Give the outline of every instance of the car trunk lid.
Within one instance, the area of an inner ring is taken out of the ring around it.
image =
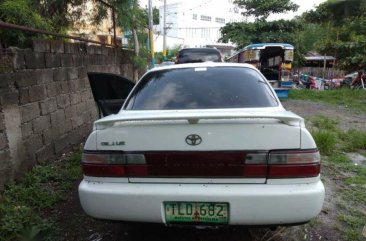
[[[303,124],[303,119],[288,111],[270,111],[275,108],[269,108],[270,110],[264,111],[225,110],[219,111],[210,110],[170,111],[122,111],[117,115],[108,117],[96,122],[97,136],[97,151],[115,151],[134,156],[143,155],[143,167],[139,158],[136,162],[131,159],[128,179],[132,182],[174,182],[178,178],[184,178],[189,182],[198,182],[203,179],[207,182],[217,182],[264,183],[267,171],[266,163],[268,151],[278,149],[300,149],[300,128]]]

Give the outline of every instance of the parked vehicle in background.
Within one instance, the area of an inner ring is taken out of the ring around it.
[[[353,80],[355,79],[358,73],[357,71],[355,72],[353,72],[345,76],[343,80],[340,84],[341,88],[342,87],[350,88]]]
[[[310,132],[305,128],[304,119],[283,108],[272,87],[259,71],[250,64],[218,63],[206,63],[184,64],[155,68],[146,73],[132,90],[122,108],[117,114],[105,117],[95,122],[94,127],[85,144],[82,159],[83,179],[79,186],[79,195],[82,207],[89,216],[101,219],[160,223],[170,225],[262,225],[266,226],[299,224],[307,222],[318,215],[321,210],[324,199],[324,187],[320,177],[320,154]]]
[[[259,43],[255,44],[251,44],[240,50],[226,60],[226,62],[241,63],[246,63],[251,64],[259,69],[260,71],[274,87],[278,87],[291,88],[293,83],[291,72],[294,54],[294,46],[286,43]]]
[[[341,86],[341,84],[343,80],[343,78],[334,78],[330,79],[326,79],[325,82],[325,89],[333,89],[340,88]]]
[[[223,59],[221,54],[220,51],[214,48],[185,48],[181,50],[177,53],[177,54],[175,62],[177,64],[189,63],[210,62],[223,62]]]
[[[329,87],[331,84],[331,80],[324,79],[318,76],[313,76],[306,74],[301,74],[299,79],[299,83],[301,87],[302,86],[308,89],[320,90],[329,89]],[[297,86],[299,86],[298,84]]]

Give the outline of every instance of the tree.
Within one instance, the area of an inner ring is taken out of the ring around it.
[[[366,31],[366,18],[364,15],[366,8],[366,0],[345,0],[341,1],[329,0],[321,4],[314,10],[308,12],[303,15],[304,19],[318,24],[319,27],[323,28],[325,35],[320,39],[314,41],[317,50],[324,54],[333,54],[337,59],[337,66],[342,69],[351,71],[364,68],[366,61],[365,37]]]
[[[236,0],[234,3],[238,4],[239,7],[246,10],[246,11],[241,13],[245,16],[253,16],[257,19],[264,20],[272,13],[282,13],[288,11],[295,11],[297,10],[299,6],[293,3],[289,0]]]
[[[87,0],[41,0],[43,1],[37,0],[28,0],[30,3],[33,9],[37,10],[40,15],[52,22],[53,30],[56,32],[64,32],[72,26],[74,22],[78,20],[83,16]]]
[[[134,65],[134,80],[137,81],[138,79],[138,69],[145,69],[147,65],[147,60],[149,56],[148,51],[145,46],[147,39],[147,10],[140,7],[138,1],[139,0],[105,0],[103,1],[114,7],[117,17],[117,25],[121,27],[125,33],[127,32],[131,32],[130,36],[131,40],[130,45],[134,50],[134,56],[132,57],[132,61]],[[95,22],[98,23],[102,19],[106,17],[108,12],[107,7],[103,4],[97,1],[97,13],[95,16]],[[157,21],[156,16],[155,12],[155,21]]]
[[[362,15],[366,9],[366,2],[363,0],[329,0],[317,6],[318,7],[314,10],[309,11],[303,14],[304,19],[309,22],[322,24],[330,22],[336,26],[342,25],[343,21],[348,18]]]
[[[226,42],[232,41],[237,44],[239,48],[241,48],[247,45],[252,43],[265,42],[286,42],[293,43],[295,38],[294,32],[296,32],[302,29],[302,26],[300,22],[296,20],[286,21],[288,20],[279,20],[275,21],[268,22],[264,21],[257,21],[249,23],[244,22],[236,23],[230,23],[221,29],[222,36],[221,41]]]
[[[117,0],[113,0],[112,5],[116,8],[117,12],[118,25],[122,27],[125,30],[131,30],[133,38],[134,53],[133,62],[135,66],[134,73],[134,81],[138,81],[138,68],[146,68],[147,51],[143,50],[140,54],[140,50],[144,45],[141,46],[140,43],[145,41],[147,37],[146,32],[147,27],[146,22],[146,11],[139,6],[138,0],[123,0],[125,1]]]
[[[173,60],[176,56],[178,52],[182,47],[181,45],[175,45],[174,47],[170,48],[167,49],[167,57],[168,61]],[[162,52],[159,52],[155,53],[155,58],[157,63],[162,63],[163,61],[163,54]]]
[[[9,23],[20,25],[22,25],[33,28],[61,33],[65,33],[67,29],[71,27],[75,19],[79,19],[83,12],[83,7],[86,1],[87,0],[41,0],[43,1],[35,0],[0,0],[0,20]],[[0,41],[2,46],[5,47],[13,45],[20,47],[26,47],[29,41],[32,37],[37,36],[37,34],[11,30],[6,30],[0,29]]]
[[[24,25],[29,27],[38,28],[46,30],[51,30],[53,29],[51,21],[49,19],[45,18],[32,8],[31,4],[26,0],[0,0],[0,20],[8,23]],[[19,31],[10,30],[4,29],[0,29],[0,47],[7,47],[13,45],[20,46],[25,46],[29,38],[36,35]]]

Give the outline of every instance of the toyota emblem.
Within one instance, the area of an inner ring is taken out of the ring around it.
[[[199,135],[195,134],[191,134],[187,136],[185,140],[188,145],[194,146],[198,145],[202,142],[202,138]]]

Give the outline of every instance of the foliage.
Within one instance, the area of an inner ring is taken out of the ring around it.
[[[53,206],[64,199],[62,198],[68,194],[74,181],[80,178],[81,174],[80,167],[80,153],[76,153],[67,160],[57,164],[43,164],[35,166],[31,171],[27,173],[21,182],[8,185],[0,195],[0,226],[1,240],[11,241],[14,240],[37,240],[41,235],[44,240],[56,240],[52,235],[56,236],[55,231],[57,228],[57,218],[49,215],[49,210],[55,207]],[[44,212],[48,213],[47,217]]]
[[[302,53],[306,53],[310,51],[313,51],[317,49],[318,42],[322,41],[326,36],[330,34],[327,28],[325,28],[322,26],[309,22],[305,23],[301,18],[303,29],[297,33],[297,38],[298,36],[296,48],[303,48]]]
[[[30,27],[42,29],[47,30],[53,30],[52,22],[34,10],[32,6],[28,0],[0,0],[0,20],[9,23],[23,25]],[[0,29],[0,45],[4,45],[6,47],[11,45],[24,46],[29,38],[35,34],[28,33],[14,30],[10,30]]]
[[[323,116],[313,116],[308,120],[317,128],[310,129],[321,153],[329,156],[322,156],[323,176],[327,176],[327,180],[337,180],[336,191],[340,198],[337,202],[338,207],[337,209],[339,225],[339,229],[343,235],[342,240],[363,240],[362,231],[366,221],[366,216],[360,211],[366,203],[366,169],[361,165],[357,165],[348,157],[344,153],[344,151],[354,151],[359,152],[365,148],[366,142],[366,132],[361,130],[353,130],[343,131],[337,126],[337,122],[330,118]],[[328,150],[328,146],[334,142],[338,143]],[[326,147],[326,152],[323,151]]]
[[[355,90],[343,88],[329,91],[317,91],[305,89],[301,90],[296,90],[294,89],[289,92],[289,99],[311,100],[310,101],[322,102],[337,106],[343,106],[343,108],[351,109],[357,111],[362,112],[366,112],[366,91],[362,90]]]
[[[352,129],[342,136],[342,138],[345,144],[344,149],[346,151],[355,151],[361,149],[366,149],[366,133],[364,132]]]
[[[122,1],[118,0],[110,0],[110,3],[116,8],[117,12],[117,24],[125,31],[131,31],[129,45],[132,46],[135,51],[135,56],[131,59],[135,67],[141,69],[146,69],[148,57],[148,52],[146,48],[147,37],[148,37],[146,32],[147,28],[148,21],[147,16],[147,11],[139,6],[138,0],[126,0]],[[134,78],[137,81],[137,72],[135,69]]]
[[[168,61],[173,61],[173,60],[178,52],[181,48],[181,47],[182,46],[178,45],[172,48],[168,48],[167,51],[167,56],[166,56]],[[156,63],[158,64],[163,62],[163,54],[162,52],[159,52],[155,53],[155,55]]]
[[[361,24],[366,24],[366,17],[356,17],[358,18],[349,19],[345,21],[343,26],[337,29],[337,37],[332,37],[332,34],[328,37],[321,43],[319,43],[319,50],[324,53],[334,53],[338,60],[337,64],[339,68],[347,70],[351,72],[357,70],[365,68],[366,58],[366,43],[364,39],[365,35],[366,28]]]
[[[328,130],[335,131],[338,123],[339,123],[338,121],[333,118],[329,118],[321,115],[322,116],[317,116],[310,118],[310,120],[314,127],[318,128],[320,130]]]
[[[316,130],[318,131],[313,131],[311,132],[314,139],[321,154],[326,155],[331,155],[334,150],[336,146],[337,141],[336,136],[332,131],[322,130]]]
[[[53,30],[57,32],[64,32],[64,30],[72,26],[72,23],[78,20],[80,20],[83,15],[84,9],[85,11],[85,6],[86,0],[45,0],[41,1],[37,0],[28,0],[31,4],[32,8],[38,12],[42,16],[52,22]]]
[[[337,67],[348,71],[352,71],[365,68],[366,59],[366,44],[364,39],[366,31],[366,18],[364,14],[366,10],[366,0],[346,0],[342,1],[328,0],[317,7],[316,9],[303,14],[303,19],[308,22],[316,23],[317,25],[325,30],[323,35],[321,38],[315,39],[313,46],[317,46],[315,49],[324,54],[333,55],[337,58]]]
[[[64,33],[72,24],[75,20],[79,19],[83,13],[86,0],[45,0],[41,1],[37,0],[0,0],[0,20],[5,22],[29,27],[44,30]],[[23,47],[27,46],[27,42],[33,37],[38,35],[34,33],[28,33],[16,30],[0,30],[0,40],[3,47],[14,45],[19,47]]]
[[[318,5],[316,9],[306,12],[303,16],[306,21],[314,23],[321,23],[319,24],[331,22],[336,25],[341,25],[344,20],[351,17],[363,15],[366,9],[366,5],[364,0],[345,0],[341,1],[335,0],[329,0],[325,2]]]
[[[252,43],[267,42],[284,42],[293,43],[295,38],[293,33],[299,31],[302,27],[301,23],[296,20],[286,21],[288,20],[278,20],[269,22],[261,21],[245,23],[247,22],[230,23],[221,29],[222,35],[221,41],[226,42],[232,41],[236,43],[240,48]]]
[[[282,13],[288,11],[295,11],[297,10],[299,6],[293,3],[289,0],[236,0],[235,3],[241,8],[245,9],[246,11],[241,13],[245,16],[254,16],[258,19],[264,20],[272,13]]]
[[[139,69],[146,69],[148,62],[148,61],[150,58],[150,54],[147,48],[141,48],[139,54],[137,55],[131,56],[131,61],[134,66]]]

